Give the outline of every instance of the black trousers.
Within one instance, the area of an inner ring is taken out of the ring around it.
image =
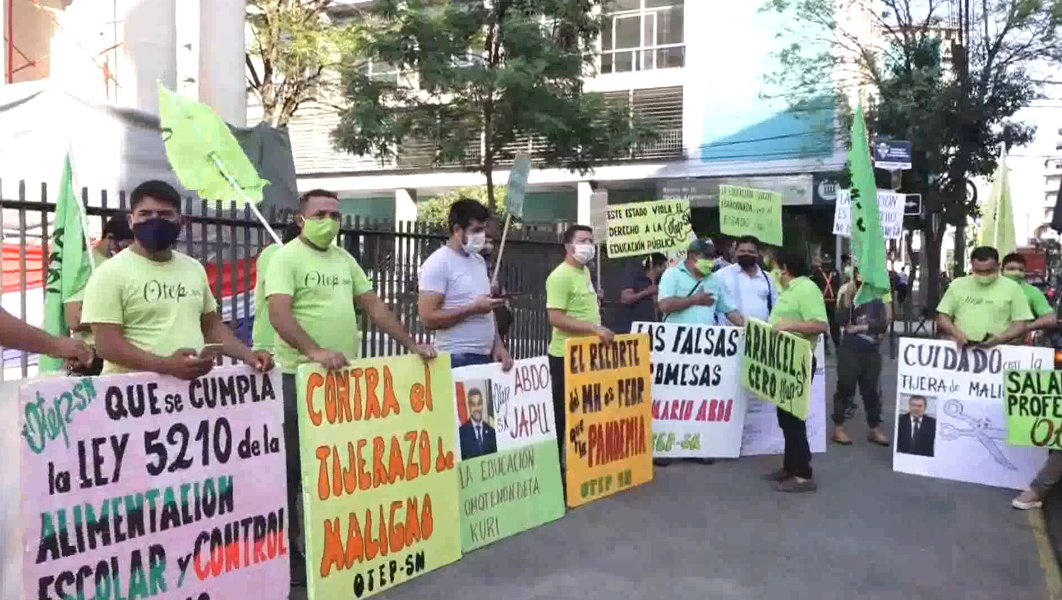
[[[550,355],[548,359],[551,379],[556,432],[560,460],[563,469],[564,459],[566,412],[565,381],[564,358]]]
[[[283,427],[285,444],[288,510],[288,522],[289,552],[302,554],[302,502],[301,469],[299,435],[296,385],[295,376],[290,374],[282,374],[282,388],[284,408],[284,423]]]
[[[838,353],[837,362],[837,381],[834,399],[833,420],[836,425],[844,424],[845,417],[845,406],[853,401],[857,386],[865,408],[868,428],[875,428],[882,422],[879,380],[882,367],[880,347],[859,347],[851,343],[845,343]]]
[[[829,328],[829,337],[835,349],[839,351],[841,340],[841,324],[837,321],[836,314],[836,302],[826,302],[825,305]]]
[[[807,436],[807,429],[806,422],[801,420],[778,407],[777,412],[778,424],[782,431],[785,443],[783,469],[790,475],[804,479],[811,479],[813,475],[811,464],[812,456]],[[812,365],[812,382],[817,368],[817,361],[813,356]]]

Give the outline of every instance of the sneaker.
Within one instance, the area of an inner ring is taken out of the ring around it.
[[[835,426],[831,439],[833,443],[844,446],[850,446],[853,442],[841,426]]]
[[[671,465],[673,459],[669,458],[653,458],[653,465],[657,467],[667,467]]]
[[[715,463],[715,459],[711,458],[694,458],[690,460],[695,463],[707,465],[711,465]]]
[[[784,469],[779,469],[768,474],[762,477],[765,481],[777,483],[785,481],[791,478],[791,475]]]
[[[794,477],[789,478],[776,484],[776,491],[786,493],[805,493],[817,491],[817,486],[813,479],[805,479]]]
[[[869,430],[868,433],[867,438],[870,443],[880,446],[889,447],[890,443],[888,437],[877,428],[876,427]]]
[[[1037,509],[1042,507],[1042,499],[1036,491],[1030,489],[1026,489],[1013,499],[1011,503],[1012,507],[1016,509],[1023,510]]]

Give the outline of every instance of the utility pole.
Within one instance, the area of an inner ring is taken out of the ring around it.
[[[960,84],[961,96],[959,102],[960,126],[959,137],[960,149],[959,153],[960,161],[953,173],[957,173],[962,181],[953,182],[956,206],[961,208],[965,203],[968,186],[967,175],[969,162],[965,148],[970,142],[966,125],[970,122],[970,113],[969,52],[971,42],[971,0],[958,0],[958,43],[953,45],[953,67]],[[962,277],[965,273],[965,215],[956,224],[954,244],[954,254],[955,260],[953,277]]]

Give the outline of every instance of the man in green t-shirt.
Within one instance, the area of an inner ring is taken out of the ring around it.
[[[959,278],[952,282],[938,306],[937,324],[942,333],[952,338],[960,348],[969,344],[984,346],[994,346],[1024,335],[1027,322],[1034,317],[1020,285],[1009,279],[1000,277],[998,252],[995,248],[983,246],[975,249],[969,257],[974,274]]]
[[[546,305],[552,330],[551,341],[548,349],[557,437],[562,462],[565,443],[565,418],[566,412],[564,355],[566,339],[575,337],[596,336],[603,342],[612,342],[614,333],[602,326],[598,302],[601,293],[594,287],[587,264],[595,257],[596,249],[591,228],[584,225],[573,225],[564,232],[563,240],[566,253],[565,260],[553,270],[546,280]]]
[[[1003,276],[1014,281],[1020,285],[1035,320],[1028,324],[1026,331],[1030,332],[1053,327],[1059,322],[1055,310],[1041,291],[1027,282],[1025,273],[1026,265],[1024,257],[1017,253],[1012,253],[1003,258]]]
[[[136,371],[150,371],[188,380],[196,379],[211,371],[217,353],[241,360],[263,372],[272,369],[271,355],[253,351],[245,346],[223,322],[202,265],[194,259],[172,249],[181,231],[180,195],[170,184],[160,181],[148,181],[137,186],[130,195],[131,212],[129,219],[135,242],[95,270],[86,287],[81,322],[91,325],[98,353],[104,360],[102,375]],[[208,342],[213,348],[210,352],[199,355]]]
[[[279,248],[297,238],[300,232],[299,226],[292,221],[286,225],[282,232],[282,244],[272,244],[266,247],[260,254],[256,262],[255,277],[254,302],[255,310],[252,333],[252,347],[257,350],[273,351],[274,346],[275,332],[269,320],[268,303],[266,295],[266,275],[273,256]]]
[[[100,243],[93,250],[93,270],[133,243],[133,234],[126,215],[120,214],[112,217],[105,223],[102,231],[103,237]],[[95,346],[90,327],[81,321],[85,289],[87,285],[87,283],[64,303],[64,316],[68,329],[72,332],[72,336],[83,341],[90,347]],[[95,376],[101,374],[103,367],[103,359],[96,355],[91,365],[71,370],[73,374],[81,376]]]

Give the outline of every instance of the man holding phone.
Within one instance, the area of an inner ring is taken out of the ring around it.
[[[449,218],[450,239],[424,262],[419,277],[418,311],[425,328],[435,332],[434,346],[437,351],[450,352],[452,368],[501,362],[504,371],[512,369],[513,361],[498,333],[494,311],[505,304],[506,298],[500,294],[492,294],[486,263],[481,253],[486,244],[486,224],[490,215],[486,207],[475,200],[462,198],[450,205]]]
[[[102,375],[136,371],[150,371],[188,380],[203,376],[211,370],[216,356],[222,354],[241,360],[263,372],[273,368],[270,353],[253,351],[242,344],[224,323],[219,313],[203,266],[193,258],[172,249],[181,231],[180,196],[172,186],[162,181],[148,181],[136,187],[130,195],[131,212],[129,220],[134,238],[133,244],[96,269],[86,287],[81,320],[92,327],[98,353],[104,360]],[[208,341],[212,349],[201,355]]]
[[[948,288],[938,307],[937,323],[941,333],[949,337],[961,348],[970,344],[988,347],[1000,344],[1023,335],[1028,321],[1034,319],[1021,285],[999,275],[999,255],[995,248],[983,246],[973,250],[970,259],[973,275],[957,278]]]

